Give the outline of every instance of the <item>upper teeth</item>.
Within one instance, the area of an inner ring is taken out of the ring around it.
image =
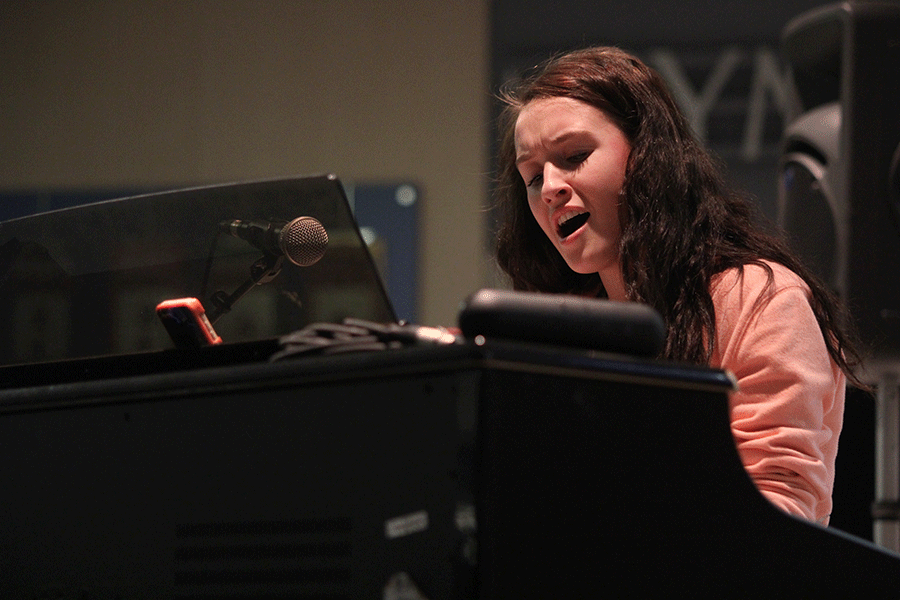
[[[567,212],[560,216],[557,221],[557,227],[561,227],[565,223],[573,218],[585,213],[587,211],[570,211],[572,212]]]

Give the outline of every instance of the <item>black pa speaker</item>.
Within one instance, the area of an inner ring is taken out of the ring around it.
[[[848,303],[864,344],[874,363],[900,358],[900,178],[897,165],[900,154],[900,3],[878,2],[844,2],[805,12],[786,25],[782,37],[782,51],[787,64],[791,99],[785,127],[778,179],[778,221],[808,265]]]

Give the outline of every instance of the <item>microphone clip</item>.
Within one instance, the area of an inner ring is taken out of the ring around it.
[[[214,324],[221,316],[230,311],[236,302],[257,285],[264,285],[275,279],[281,271],[284,259],[284,255],[277,255],[267,252],[264,256],[253,263],[250,268],[250,277],[230,295],[221,290],[214,293],[210,298],[211,308],[207,314],[209,321]]]

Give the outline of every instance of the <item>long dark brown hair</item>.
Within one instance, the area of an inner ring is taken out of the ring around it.
[[[599,47],[575,51],[549,60],[515,89],[502,94],[505,107],[502,114],[496,197],[499,219],[497,257],[500,267],[510,276],[514,289],[561,293],[606,295],[598,275],[573,272],[535,221],[528,205],[525,186],[515,164],[514,130],[520,109],[535,98],[568,97],[600,109],[617,124],[632,145],[622,192],[620,256],[628,299],[648,304],[660,312],[668,328],[664,357],[703,365],[709,362],[715,343],[715,314],[709,286],[715,274],[754,263],[772,272],[764,261],[778,262],[802,277],[811,288],[811,304],[833,359],[855,384],[860,384],[852,370],[860,362],[846,311],[834,296],[801,262],[782,239],[761,226],[756,205],[725,183],[722,166],[699,143],[660,76],[632,55],[612,47]]]

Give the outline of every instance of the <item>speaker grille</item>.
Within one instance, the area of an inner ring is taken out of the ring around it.
[[[175,597],[198,599],[279,598],[299,598],[348,599],[352,597],[351,546],[351,524],[349,519],[327,519],[278,522],[251,522],[192,524],[178,526],[176,530],[175,565]]]

